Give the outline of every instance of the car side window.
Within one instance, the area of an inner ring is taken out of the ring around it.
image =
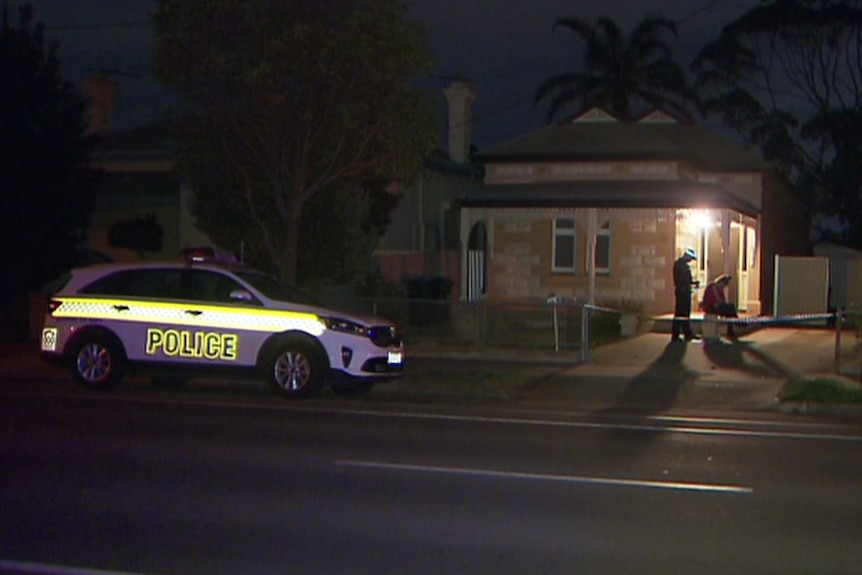
[[[179,293],[181,270],[177,269],[142,269],[121,271],[102,277],[81,289],[79,293],[94,295],[105,295],[162,299],[178,299]]]
[[[246,288],[227,275],[207,270],[196,270],[192,269],[185,272],[183,279],[182,297],[189,300],[219,303],[238,303],[230,298],[230,293],[238,290],[245,290]]]

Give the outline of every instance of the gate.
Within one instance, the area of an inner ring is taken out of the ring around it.
[[[829,259],[824,257],[794,257],[775,255],[775,281],[773,305],[773,316],[782,316],[798,314],[826,313],[828,308],[829,292]]]

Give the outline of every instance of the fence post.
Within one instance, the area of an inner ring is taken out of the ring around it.
[[[477,316],[478,317],[476,335],[478,348],[481,350],[484,346],[486,335],[487,310],[486,301],[483,297],[477,300],[479,308]]]
[[[585,304],[582,308],[581,337],[581,362],[586,364],[589,360],[590,350],[590,316],[592,311],[589,305]]]
[[[553,306],[553,319],[554,333],[555,351],[559,353],[559,336],[558,313],[558,307],[556,301],[554,301]]]
[[[834,366],[834,373],[840,374],[840,356],[841,336],[844,311],[843,307],[836,312],[835,323],[836,334],[835,337]]]
[[[555,351],[558,352],[560,347],[559,342],[559,334],[558,311],[558,305],[562,299],[551,292],[546,302],[553,305],[553,319],[554,341]]]

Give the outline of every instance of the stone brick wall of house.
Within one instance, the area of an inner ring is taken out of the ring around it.
[[[813,251],[810,235],[810,213],[802,203],[791,195],[787,186],[774,175],[769,174],[764,180],[763,209],[761,220],[761,231],[763,240],[762,253],[790,256],[811,256]],[[765,258],[762,264],[762,309],[765,314],[773,314],[773,298],[775,283],[775,271],[774,258]]]
[[[543,251],[541,238],[549,234],[533,233],[534,228],[540,228],[541,222],[528,220],[514,220],[510,221],[494,221],[495,247],[491,253],[488,264],[488,276],[490,284],[487,288],[487,295],[492,298],[513,299],[540,297],[547,297],[547,293],[542,294],[542,277],[550,268],[546,260],[543,264],[541,253],[550,251],[550,243]]]
[[[609,274],[596,275],[596,304],[617,307],[625,300],[637,300],[644,303],[644,311],[648,313],[666,313],[673,306],[671,266],[675,257],[675,223],[671,220],[658,220],[653,210],[645,210],[641,216],[633,215],[634,210],[626,210],[625,218],[611,219],[611,270]],[[577,268],[575,274],[551,272],[552,243],[553,229],[551,219],[493,221],[495,239],[488,262],[488,297],[503,299],[545,299],[552,293],[570,300],[587,301],[589,296],[589,280],[585,265],[587,245],[584,225],[579,226]]]

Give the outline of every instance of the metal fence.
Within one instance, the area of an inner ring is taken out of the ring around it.
[[[834,369],[835,373],[847,375],[859,375],[860,382],[862,382],[862,310],[843,310],[834,314],[835,340]]]
[[[591,347],[620,337],[620,310],[552,299],[547,300],[495,301],[481,299],[470,301],[438,300],[406,298],[402,299],[359,299],[360,311],[387,318],[402,326],[408,345],[431,344],[480,351],[486,348],[504,348],[541,351],[575,352],[586,362]]]
[[[834,335],[834,346],[831,371],[836,374],[858,377],[862,383],[862,310],[854,309],[824,313],[796,314],[777,316],[756,316],[736,318],[711,317],[708,322],[720,324],[732,323],[753,326],[759,329],[766,329],[778,327],[791,327],[830,330]],[[828,360],[829,350],[817,348],[817,352],[823,353],[823,358]]]
[[[590,361],[590,349],[621,338],[621,317],[626,314],[624,310],[569,301],[547,300],[496,301],[484,299],[468,301],[404,298],[369,298],[357,300],[358,311],[387,318],[402,326],[408,346],[431,345],[480,353],[484,349],[511,349],[512,353],[559,352],[571,354],[582,362]],[[774,327],[805,327],[834,330],[835,346],[833,372],[852,376],[862,373],[862,310],[843,310],[839,312],[776,317],[761,316],[736,319],[717,318],[720,323],[739,321],[763,329]],[[651,318],[641,318],[641,331],[649,330]]]

